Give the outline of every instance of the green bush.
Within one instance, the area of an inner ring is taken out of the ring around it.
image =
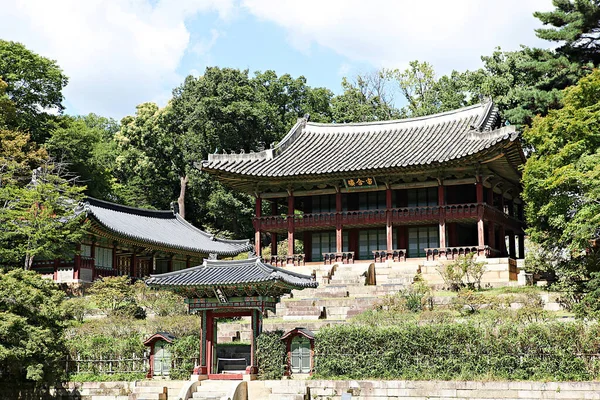
[[[282,379],[285,369],[286,348],[284,342],[280,339],[284,332],[279,330],[276,331],[264,332],[256,338],[256,358],[258,366],[258,371],[259,379],[263,380]]]
[[[170,378],[177,380],[187,380],[192,373],[199,355],[200,347],[199,348],[200,340],[198,334],[190,335],[178,338],[169,345],[172,357],[175,361],[175,365],[170,372]]]
[[[315,342],[315,377],[325,379],[337,378],[356,379],[405,379],[428,380],[434,379],[449,380],[456,379],[549,380],[587,380],[600,378],[600,363],[582,354],[596,354],[600,342],[598,325],[588,326],[576,323],[547,323],[484,325],[456,322],[420,325],[412,321],[398,326],[376,326],[342,325],[322,328],[317,335]]]
[[[106,382],[129,381],[127,382],[142,380],[146,379],[146,373],[142,372],[135,373],[122,373],[106,374],[84,373],[74,374],[68,377],[70,382]]]

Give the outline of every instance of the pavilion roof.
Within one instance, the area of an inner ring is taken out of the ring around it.
[[[168,249],[175,249],[186,252],[233,256],[243,252],[252,251],[253,247],[248,240],[231,240],[218,238],[193,226],[179,215],[170,210],[162,211],[134,208],[92,198],[88,198],[83,202],[81,211],[87,213],[87,217],[92,221],[92,225],[98,226],[100,230],[108,232],[117,237],[126,239],[137,244],[155,246]]]
[[[300,274],[273,266],[262,262],[260,258],[256,257],[243,260],[205,260],[202,265],[188,269],[151,276],[146,282],[149,286],[156,287],[195,287],[193,288],[240,286],[269,283],[273,286],[282,285],[292,289],[315,288],[319,285],[313,277]]]
[[[255,153],[239,154],[211,154],[201,165],[202,170],[230,181],[238,180],[299,179],[316,178],[327,175],[357,175],[398,172],[411,168],[449,166],[468,161],[482,161],[494,156],[510,145],[519,136],[514,126],[500,126],[500,116],[492,101],[430,116],[398,120],[343,124],[313,123],[301,118],[275,148]]]

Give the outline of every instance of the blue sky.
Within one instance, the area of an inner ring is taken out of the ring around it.
[[[0,0],[0,7],[5,15],[0,30],[0,38],[22,42],[33,51],[56,60],[70,79],[64,93],[68,114],[95,113],[119,119],[135,112],[136,104],[151,101],[165,106],[173,89],[189,74],[201,75],[206,66],[234,67],[251,71],[273,69],[279,74],[288,73],[295,77],[305,75],[310,86],[324,86],[339,94],[341,78],[384,67],[404,69],[414,59],[430,62],[439,74],[481,67],[480,56],[490,54],[497,45],[509,51],[521,45],[549,46],[536,38],[533,29],[541,25],[532,15],[532,11],[552,9],[551,0],[434,0],[422,1],[400,0],[55,0]]]

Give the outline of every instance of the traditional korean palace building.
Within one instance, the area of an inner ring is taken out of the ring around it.
[[[218,238],[193,226],[173,210],[162,211],[134,208],[95,199],[89,198],[80,205],[79,212],[84,213],[89,223],[88,233],[70,258],[51,260],[39,260],[34,262],[33,269],[59,282],[90,282],[100,277],[125,275],[130,277],[141,278],[156,273],[175,271],[199,265],[207,258],[229,257],[253,250],[253,246],[246,240],[230,240]]]
[[[444,113],[411,119],[348,124],[326,124],[309,122],[307,117],[300,120],[274,148],[243,154],[211,154],[200,168],[231,187],[256,197],[256,215],[254,219],[256,253],[260,254],[262,241],[271,238],[272,263],[289,263],[393,259],[397,261],[407,258],[450,259],[465,252],[474,252],[483,257],[501,257],[522,258],[524,254],[524,224],[520,168],[525,160],[515,126],[503,126],[492,101]],[[282,238],[288,238],[288,254],[278,256],[276,242]],[[304,254],[294,253],[294,239],[303,240]]]
[[[185,297],[190,313],[198,313],[201,317],[201,330],[199,366],[193,371],[197,375],[207,375],[211,379],[242,379],[244,374],[256,374],[257,368],[255,353],[256,337],[262,332],[262,320],[266,310],[274,313],[282,295],[306,288],[316,288],[318,284],[314,278],[272,266],[263,262],[257,257],[244,260],[204,260],[203,264],[192,268],[152,276],[145,281],[150,287],[171,290]],[[217,337],[217,323],[219,318],[244,317],[251,316],[251,347],[249,363],[238,373],[220,374],[220,366],[216,351]]]

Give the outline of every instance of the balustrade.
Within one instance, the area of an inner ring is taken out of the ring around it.
[[[336,262],[341,262],[344,264],[354,264],[354,251],[347,251],[345,252],[328,252],[322,253],[323,255],[324,264],[332,264]]]
[[[301,266],[305,265],[305,254],[293,254],[291,255],[271,255],[269,263],[274,266],[280,267],[284,267],[290,264],[297,266]]]
[[[392,260],[396,262],[402,262],[406,260],[406,249],[394,249],[390,250],[374,250],[372,251],[374,259],[374,262],[383,262],[386,260]]]
[[[482,247],[474,246],[443,247],[439,248],[425,248],[427,261],[431,261],[443,259],[450,260],[455,260],[462,256],[473,254],[477,256],[493,257],[499,255],[499,251],[486,245]]]

